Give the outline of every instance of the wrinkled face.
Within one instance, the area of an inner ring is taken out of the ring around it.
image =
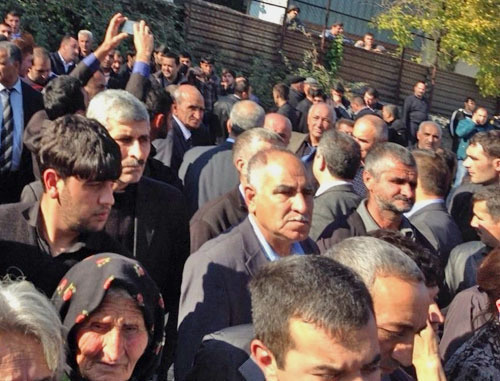
[[[415,190],[417,182],[417,175],[416,168],[407,166],[399,162],[392,158],[388,157],[384,162],[384,170],[380,171],[378,178],[369,172],[364,170],[363,177],[364,181],[369,193],[369,198],[374,200],[381,211],[390,211],[397,214],[401,214],[410,211],[415,201]]]
[[[173,107],[173,113],[187,128],[192,129],[197,129],[201,124],[203,119],[204,111],[204,100],[202,96],[198,92],[192,91],[188,91],[179,103],[174,102]]]
[[[7,381],[51,381],[53,375],[47,365],[42,346],[38,340],[31,336],[16,332],[6,332],[0,331],[0,379]]]
[[[378,338],[382,355],[381,367],[382,373],[389,374],[400,366],[411,366],[412,360],[414,335],[425,329],[429,305],[429,291],[423,282],[418,283],[408,282],[392,276],[377,276],[370,292],[373,299],[378,331]]]
[[[368,152],[373,146],[377,141],[376,131],[375,128],[366,123],[358,122],[353,128],[352,134],[354,138],[360,146],[361,152],[361,158],[363,161]]]
[[[472,119],[477,125],[484,125],[488,120],[488,114],[487,110],[480,108],[473,114]]]
[[[331,28],[331,34],[335,35],[343,34],[344,29],[342,25],[332,25]]]
[[[87,56],[91,53],[92,45],[92,40],[89,35],[83,34],[81,34],[78,38],[78,43],[80,51],[83,56]]]
[[[14,85],[18,78],[18,71],[20,67],[19,63],[15,61],[11,62],[9,58],[6,50],[0,48],[0,83],[9,88]]]
[[[93,232],[102,230],[108,218],[111,208],[114,203],[113,190],[114,181],[89,181],[70,176],[64,180],[59,178],[57,185],[59,192],[59,201],[61,213],[61,217],[66,229],[76,232]]]
[[[143,316],[135,301],[131,299],[121,297],[113,298],[106,296],[98,309],[93,312],[81,325],[78,329],[76,336],[77,353],[76,360],[81,375],[90,381],[129,380],[138,361],[147,347],[148,341],[148,336]]]
[[[426,149],[436,151],[441,145],[441,136],[438,125],[437,127],[434,123],[426,123],[418,130],[416,135],[418,143],[418,148],[422,149]]]
[[[491,247],[496,247],[500,242],[500,220],[496,222],[491,214],[490,214],[485,201],[476,201],[473,205],[473,217],[471,221],[471,225],[477,232],[482,242]]]
[[[11,28],[13,33],[19,33],[20,22],[20,18],[17,16],[15,16],[10,14],[6,17],[5,21]]]
[[[484,184],[486,185],[497,182],[500,174],[500,158],[493,158],[485,153],[481,144],[470,144],[467,148],[466,152],[467,156],[463,163],[469,174],[471,182],[477,184]]]
[[[28,71],[28,75],[29,79],[38,84],[43,86],[46,84],[50,74],[51,66],[50,59],[45,59],[42,57],[34,57],[33,63],[31,67]]]
[[[372,107],[377,103],[377,98],[373,95],[371,95],[367,93],[365,93],[364,96],[364,101],[366,105],[367,106],[371,108]]]
[[[310,137],[319,142],[323,133],[327,130],[331,128],[334,122],[331,111],[326,104],[319,104],[316,106],[312,106],[308,114],[308,118],[307,120]]]
[[[0,34],[4,35],[9,41],[11,39],[12,31],[11,27],[8,25],[4,24],[0,24]]]
[[[79,52],[78,41],[74,38],[70,38],[70,39],[66,41],[61,45],[60,52],[61,56],[63,57],[66,62],[70,62],[75,61],[78,57]]]
[[[426,86],[424,83],[418,82],[414,87],[414,95],[418,98],[422,98],[424,95],[426,90]]]
[[[161,62],[161,70],[163,74],[164,77],[170,81],[174,80],[177,74],[178,70],[178,66],[176,62],[175,58],[167,57],[162,57]]]
[[[102,62],[101,65],[102,68],[106,70],[112,69],[111,68],[114,61],[114,50],[111,50],[105,57]]]
[[[213,70],[214,68],[213,64],[206,62],[201,62],[200,65],[200,67],[205,76],[209,77],[213,74]]]
[[[186,57],[180,56],[180,64],[184,65],[188,67],[191,67],[192,63],[191,64],[191,59],[188,57]]]
[[[143,175],[145,165],[151,149],[150,140],[150,125],[146,120],[140,121],[117,121],[113,119],[108,119],[108,124],[107,128],[110,135],[120,147],[122,162],[122,172],[118,181],[118,188],[124,188],[127,184],[137,183]]]
[[[84,88],[86,91],[90,101],[94,96],[103,91],[106,89],[106,79],[104,75],[101,71],[97,70],[93,75],[87,83]]]
[[[380,379],[380,354],[375,321],[372,317],[367,325],[357,330],[349,331],[349,341],[355,345],[343,342],[341,338],[333,337],[323,329],[298,319],[291,319],[289,326],[291,340],[293,344],[291,349],[285,355],[283,369],[276,369],[276,376],[267,376],[267,380],[285,381],[330,380],[355,380],[374,381]]]
[[[311,220],[313,204],[313,189],[301,162],[287,154],[276,154],[265,167],[258,169],[253,177],[254,183],[248,186],[252,188],[253,196],[249,198],[247,193],[247,203],[249,207],[249,212],[253,214],[264,236],[269,243],[277,240],[291,242],[302,241],[308,237]]]

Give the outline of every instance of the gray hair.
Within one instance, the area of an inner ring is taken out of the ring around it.
[[[248,100],[243,100],[234,104],[231,110],[229,117],[231,124],[233,130],[240,130],[239,133],[257,127],[261,127],[264,125],[265,117],[265,112],[263,108],[255,102]],[[233,135],[238,135],[238,131],[234,131]]]
[[[17,61],[17,62],[21,64],[22,62],[22,53],[19,47],[13,43],[9,41],[1,41],[0,44],[0,50],[5,50],[10,63],[12,64]]]
[[[232,154],[233,162],[235,162],[237,158],[243,157],[247,162],[254,155],[257,153],[259,143],[268,142],[273,146],[284,147],[283,139],[276,133],[270,130],[259,127],[258,128],[254,128],[244,132],[237,137],[232,149]]]
[[[421,132],[422,128],[427,125],[430,125],[434,126],[437,130],[440,138],[442,137],[442,131],[440,127],[437,123],[433,121],[428,120],[426,121],[421,122],[418,128],[418,132]]]
[[[397,106],[393,104],[387,104],[383,106],[383,109],[391,115],[394,119],[398,119],[399,117],[399,110]]]
[[[49,369],[57,379],[62,375],[65,365],[65,338],[64,329],[56,310],[48,298],[35,289],[33,284],[25,280],[15,281],[7,279],[0,281],[0,332],[17,332],[21,334],[31,336],[41,343],[43,349],[45,360]]]
[[[341,132],[334,130],[329,130],[324,132],[322,137],[318,146],[318,153],[324,157],[328,170],[331,175],[345,179],[352,180],[355,176],[360,164],[361,156],[359,144],[350,136]]]
[[[78,38],[80,38],[80,36],[85,35],[89,37],[91,41],[92,39],[93,41],[93,36],[92,32],[91,32],[88,30],[80,30],[78,33]]]
[[[416,162],[410,151],[404,147],[395,143],[387,142],[377,144],[369,151],[365,159],[365,170],[371,173],[376,179],[386,167],[386,160],[389,159],[401,163],[406,166],[416,168]]]
[[[344,240],[330,248],[324,255],[335,260],[348,267],[360,276],[368,289],[371,290],[377,276],[393,276],[405,281],[416,283],[425,282],[425,277],[415,262],[395,246],[379,239],[371,237],[353,237]]]
[[[143,103],[138,100],[137,98],[128,92],[123,90],[107,90],[97,94],[90,102],[88,107],[86,116],[89,118],[95,119],[108,129],[108,120],[111,119],[124,122],[127,121],[147,121],[149,124],[149,115],[147,110]]]

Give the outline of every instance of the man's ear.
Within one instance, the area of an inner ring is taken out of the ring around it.
[[[230,119],[228,119],[226,123],[226,127],[229,135],[231,134],[232,130],[232,124]]]
[[[59,197],[59,192],[58,183],[61,178],[55,170],[51,168],[49,168],[44,171],[42,175],[42,179],[45,189],[45,193],[47,193],[50,198],[55,199]]]
[[[497,158],[493,160],[493,166],[496,172],[500,174],[500,158]]]
[[[161,129],[164,124],[166,120],[165,114],[161,113],[159,113],[155,115],[151,122],[152,127],[158,130]]]
[[[277,380],[277,366],[276,361],[273,355],[269,349],[258,339],[253,339],[250,345],[251,356],[252,358],[262,371],[265,377],[266,381],[273,381]]]
[[[374,177],[369,171],[365,170],[363,172],[363,181],[367,189],[370,190],[373,182],[374,181]]]
[[[244,186],[245,202],[246,202],[249,212],[251,213],[256,210],[255,209],[255,199],[256,193],[255,189],[252,185],[248,184]]]

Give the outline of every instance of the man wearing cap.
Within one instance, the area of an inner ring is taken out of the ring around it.
[[[310,107],[314,104],[313,99],[314,101],[312,91],[319,88],[319,84],[316,79],[312,78],[313,77],[308,77],[304,82],[304,88],[305,98],[300,102],[298,104],[296,108],[300,114],[298,126],[298,132],[308,133],[307,124],[307,117]]]
[[[288,30],[294,30],[302,32],[304,34],[308,34],[305,29],[305,26],[299,18],[298,16],[300,12],[300,8],[295,5],[293,5],[288,8],[286,16],[286,26]]]
[[[299,102],[305,98],[304,89],[304,84],[305,78],[300,76],[289,76],[286,81],[288,84],[290,89],[289,96],[289,103],[292,107],[296,108]]]

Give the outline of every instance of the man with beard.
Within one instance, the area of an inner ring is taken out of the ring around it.
[[[25,77],[25,81],[33,88],[39,91],[43,90],[49,78],[51,70],[51,66],[50,59],[48,53],[44,48],[40,47],[35,47],[33,50],[33,57],[32,66],[28,70],[27,76]]]
[[[113,185],[119,176],[121,171],[119,147],[104,128],[97,122],[78,115],[68,115],[59,118],[46,126],[43,130],[37,159],[40,167],[43,192],[40,201],[2,205],[0,209],[0,277],[8,273],[17,276],[22,275],[50,296],[55,289],[60,279],[72,265],[95,253],[106,252],[126,253],[125,249],[102,231],[114,204]]]
[[[415,192],[417,181],[417,169],[415,160],[410,152],[405,148],[394,143],[382,143],[373,147],[368,153],[365,160],[365,167],[363,173],[363,180],[368,192],[368,198],[362,201],[356,210],[345,220],[333,223],[326,227],[319,240],[319,246],[322,251],[327,249],[336,243],[348,237],[355,236],[362,236],[374,230],[383,229],[396,230],[433,251],[432,246],[424,237],[408,220],[403,213],[410,211],[415,201]]]

